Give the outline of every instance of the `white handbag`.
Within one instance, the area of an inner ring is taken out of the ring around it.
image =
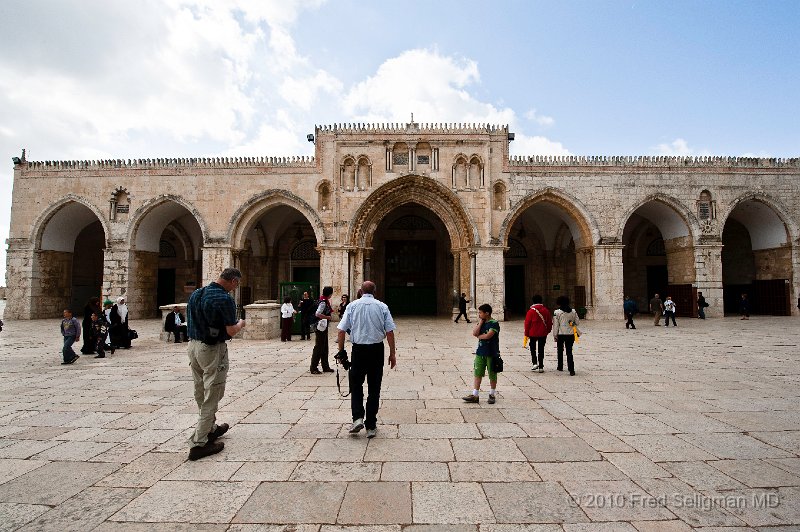
[[[318,331],[323,332],[327,329],[328,325],[328,320],[326,319],[320,319],[317,323],[316,328]]]

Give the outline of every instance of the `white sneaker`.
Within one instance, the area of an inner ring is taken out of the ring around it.
[[[538,370],[539,373],[544,373],[544,371],[543,367],[539,367]]]
[[[354,421],[350,429],[349,428],[349,433],[354,434],[355,434],[361,431],[364,427],[363,418],[362,420],[361,418]]]
[[[367,429],[366,433],[366,437],[370,439],[375,437],[377,433],[377,429]]]

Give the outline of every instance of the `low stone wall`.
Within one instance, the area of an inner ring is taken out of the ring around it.
[[[167,341],[169,337],[168,338],[168,334],[164,329],[164,324],[166,319],[166,315],[172,312],[173,308],[177,306],[182,314],[186,317],[186,311],[187,303],[175,303],[171,305],[160,306],[159,309],[161,316],[161,331],[159,337],[162,341]]]
[[[239,334],[243,339],[254,340],[264,340],[280,337],[280,304],[276,301],[269,301],[265,302],[258,302],[244,306],[246,321],[246,326]]]

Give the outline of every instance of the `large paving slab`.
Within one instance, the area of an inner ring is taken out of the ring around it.
[[[338,396],[334,376],[307,373],[312,342],[232,341],[229,379],[218,419],[231,424],[222,453],[194,463],[187,460],[187,440],[197,419],[184,345],[159,342],[160,321],[136,321],[140,337],[131,348],[99,361],[85,355],[74,365],[61,367],[56,321],[6,322],[0,342],[0,530],[32,530],[300,532],[514,532],[744,530],[761,527],[783,531],[800,528],[800,372],[800,319],[755,317],[747,323],[736,319],[682,320],[679,328],[645,327],[625,332],[623,322],[586,322],[576,353],[577,376],[555,371],[553,346],[548,343],[544,374],[529,371],[530,352],[521,349],[521,322],[505,322],[501,342],[507,369],[500,377],[497,403],[466,404],[460,399],[471,387],[472,329],[445,319],[397,318],[398,369],[385,369],[378,438],[349,435],[349,399]]]

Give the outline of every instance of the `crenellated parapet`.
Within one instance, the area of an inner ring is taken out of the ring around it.
[[[571,156],[537,155],[533,156],[511,156],[508,161],[509,167],[550,167],[554,166],[573,167],[636,167],[678,168],[778,168],[800,168],[800,158],[764,158],[742,157],[712,156]]]
[[[316,132],[321,133],[346,134],[362,134],[366,133],[383,134],[421,133],[430,134],[495,134],[508,132],[508,125],[503,126],[491,124],[447,123],[427,123],[421,124],[412,121],[408,123],[351,123],[323,125],[316,126]]]
[[[290,156],[288,157],[218,157],[184,158],[126,159],[86,160],[58,161],[21,161],[14,165],[25,169],[42,171],[53,170],[87,170],[130,169],[134,170],[176,168],[282,168],[313,168],[317,165],[314,156]]]

